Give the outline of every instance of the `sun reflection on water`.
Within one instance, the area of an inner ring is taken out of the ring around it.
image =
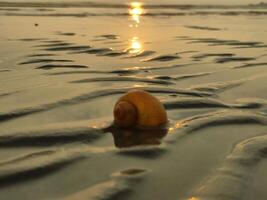
[[[139,38],[135,36],[136,37],[134,37],[130,40],[130,44],[128,50],[129,53],[132,54],[137,54],[142,52],[143,50],[143,46]]]
[[[138,2],[131,2],[130,6],[129,13],[131,16],[133,21],[136,23],[135,26],[139,26],[138,25],[140,22],[140,16],[144,13],[144,9],[142,7],[142,3]]]
[[[193,197],[188,200],[201,200],[199,198]]]

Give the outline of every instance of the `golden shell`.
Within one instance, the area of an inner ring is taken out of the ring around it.
[[[115,105],[113,115],[114,113],[114,123],[121,127],[155,127],[160,126],[167,123],[167,114],[162,103],[158,99],[147,92],[142,90],[131,90],[121,97],[119,99]]]

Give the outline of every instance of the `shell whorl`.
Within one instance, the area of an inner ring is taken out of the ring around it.
[[[114,116],[114,123],[121,127],[131,127],[136,125],[138,114],[136,107],[131,103],[127,101],[118,101],[114,108],[114,112],[113,110]]]

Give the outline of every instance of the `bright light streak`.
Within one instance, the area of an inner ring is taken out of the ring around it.
[[[140,17],[144,12],[143,8],[142,7],[142,3],[138,2],[132,2],[130,5],[129,13],[132,17],[133,21],[135,21],[137,25],[138,24],[140,23]]]
[[[143,51],[143,47],[141,42],[140,41],[138,37],[133,37],[131,40],[130,45],[128,49],[129,53],[134,54],[135,54],[139,53]]]

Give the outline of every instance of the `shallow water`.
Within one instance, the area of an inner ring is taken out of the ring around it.
[[[266,15],[267,9],[263,6],[218,6],[214,7],[200,6],[187,7],[153,4],[141,6],[142,10],[132,15],[128,4],[106,4],[71,3],[67,4],[32,4],[26,3],[18,4],[0,3],[0,148],[0,199],[141,199],[186,199],[190,200],[207,199],[221,200],[240,199],[252,199],[263,200],[267,199],[266,186],[266,170],[267,144],[266,134],[267,114],[266,88],[267,82],[267,26]],[[117,98],[131,88],[139,88],[150,92],[160,99],[167,110],[169,121],[168,129],[152,130],[122,130],[112,126],[112,110]]]

